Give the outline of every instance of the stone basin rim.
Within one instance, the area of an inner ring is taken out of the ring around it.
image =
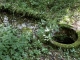
[[[54,40],[50,40],[50,43],[54,46],[62,48],[69,48],[67,49],[71,48],[75,48],[79,46],[80,46],[80,31],[74,31],[77,33],[78,37],[76,41],[74,43],[70,44],[66,44],[60,43]],[[63,25],[63,27],[64,27],[64,26]],[[69,27],[68,26],[68,28],[69,28]]]

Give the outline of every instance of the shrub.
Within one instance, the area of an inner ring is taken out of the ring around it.
[[[41,55],[39,54],[46,53],[44,52],[48,50],[47,49],[43,47],[42,43],[38,40],[36,40],[32,39],[32,33],[31,32],[27,32],[23,33],[21,32],[17,29],[11,26],[9,26],[5,27],[4,25],[0,24],[0,60],[32,60],[36,59]]]

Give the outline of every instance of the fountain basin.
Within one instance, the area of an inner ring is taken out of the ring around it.
[[[61,25],[59,30],[61,31],[55,33],[55,36],[53,36],[53,40],[50,40],[50,43],[54,46],[64,48],[75,48],[79,46],[80,44],[80,31],[76,31],[72,29],[69,27],[63,26]]]

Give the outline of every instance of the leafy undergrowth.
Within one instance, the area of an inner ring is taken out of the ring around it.
[[[55,35],[53,35],[57,30],[58,32],[58,28],[60,27],[53,28],[49,28],[49,27],[45,25],[49,22],[41,21],[41,24],[40,22],[38,28],[39,26],[39,28],[37,32],[36,32],[38,39],[41,39],[39,40],[45,44],[43,45],[48,47],[46,48],[50,51],[47,53],[50,53],[46,55],[42,55],[40,59],[43,60],[80,60],[80,47],[67,49],[68,48],[65,48],[57,47],[49,43],[49,40],[53,40],[52,37],[53,36]],[[69,27],[70,27],[70,26],[69,25]],[[57,29],[56,30],[56,28],[57,28]]]
[[[56,21],[58,17],[59,18],[66,14],[67,12],[66,13],[67,9],[68,9],[72,10],[78,8],[80,5],[79,6],[80,1],[78,0],[68,0],[70,1],[64,0],[58,0],[60,1],[56,0],[37,0],[39,1],[35,0],[22,0],[24,1],[20,0],[6,0],[8,1],[4,0],[1,0],[0,2],[1,6],[0,4],[0,9],[4,9],[2,8],[7,9],[13,13],[15,12],[18,13],[22,14],[23,16],[28,15],[26,16],[31,16],[42,19],[48,20],[52,20],[56,19]]]
[[[60,48],[59,49],[51,48],[52,47],[42,43],[41,40],[38,40],[41,39],[45,39],[47,40],[48,39],[50,39],[48,38],[46,39],[47,38],[45,37],[46,38],[41,38],[41,34],[40,36],[39,34],[40,37],[39,38],[40,39],[38,39],[34,39],[32,32],[28,31],[24,32],[20,32],[22,31],[17,29],[17,28],[10,26],[12,25],[6,26],[4,24],[0,24],[0,60],[61,60],[59,59],[64,60],[76,60],[74,59],[79,60],[80,60],[80,53],[79,55],[80,51],[80,48],[76,49],[72,48],[73,49],[66,49],[68,50],[64,49],[64,50]],[[43,32],[42,30],[41,32]],[[40,33],[40,30],[39,31]]]
[[[26,33],[19,31],[20,30],[13,28],[15,27],[9,26],[7,26],[7,27],[2,24],[0,24],[0,60],[38,60],[41,54],[47,54],[48,53],[48,49],[44,47],[42,42],[40,42],[40,40],[33,39],[32,37],[32,33],[30,32],[24,32]]]
[[[6,10],[8,13],[8,11],[12,13],[13,15],[14,13],[18,14],[18,13],[22,15],[23,16],[30,16],[34,18],[37,17],[35,18],[40,18],[42,23],[39,24],[42,25],[38,31],[39,31],[38,34],[38,39],[31,38],[33,37],[33,36],[31,32],[30,33],[28,32],[24,33],[20,33],[18,29],[18,32],[17,29],[13,28],[10,26],[6,27],[2,25],[0,25],[0,60],[61,60],[59,59],[66,60],[80,60],[80,53],[79,49],[74,49],[74,47],[71,51],[73,52],[68,51],[70,50],[64,51],[61,49],[57,50],[53,49],[55,48],[53,47],[52,51],[50,47],[50,52],[46,51],[49,49],[47,48],[45,48],[42,42],[43,39],[44,41],[52,39],[51,38],[51,31],[56,32],[54,31],[58,31],[58,25],[57,25],[60,20],[65,20],[66,18],[67,22],[72,15],[73,17],[73,12],[76,10],[80,11],[80,0],[22,0],[24,1],[20,0],[1,0],[0,3],[0,11]],[[46,53],[49,53],[49,55],[46,55]],[[58,51],[60,50],[60,52]],[[42,55],[44,56],[41,56]]]

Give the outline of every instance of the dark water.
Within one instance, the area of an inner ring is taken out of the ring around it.
[[[7,26],[7,25],[11,25],[18,28],[18,29],[27,28],[33,29],[36,28],[37,25],[36,20],[31,20],[31,17],[30,19],[28,18],[21,18],[20,16],[16,17],[13,13],[12,15],[10,14],[4,13],[6,12],[1,12],[0,15],[0,25],[2,23]]]
[[[65,27],[61,27],[58,33],[57,31],[55,34],[55,36],[53,36],[54,40],[60,43],[67,44],[71,44],[75,42],[78,38],[78,36],[76,32],[77,31],[75,31],[72,29]]]
[[[68,37],[58,36],[59,37],[54,37],[55,41],[59,42],[60,43],[67,44],[71,44],[75,42],[72,38]]]

